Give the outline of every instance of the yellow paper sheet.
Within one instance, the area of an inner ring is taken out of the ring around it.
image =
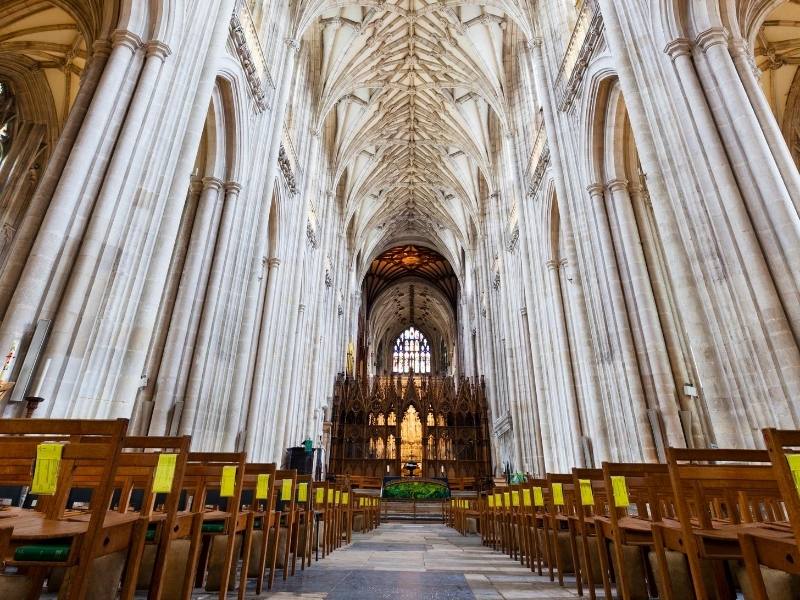
[[[177,454],[171,453],[163,453],[159,455],[154,477],[153,488],[153,493],[167,493],[171,491],[176,466]]]
[[[292,497],[292,483],[293,483],[291,479],[282,480],[281,491],[281,501],[291,501]]]
[[[614,503],[616,507],[625,508],[629,506],[630,502],[629,501],[625,476],[611,476]]]
[[[553,501],[554,505],[559,506],[563,506],[564,504],[563,487],[561,483],[554,483],[551,485],[553,497]]]
[[[519,506],[520,502],[520,498],[519,491],[512,491],[512,505],[515,506]]]
[[[267,499],[269,495],[269,474],[257,474],[256,491],[256,499]]]
[[[534,505],[538,507],[544,507],[543,492],[541,487],[534,487],[533,490],[534,501]]]
[[[51,495],[55,494],[57,488],[63,444],[55,442],[45,442],[38,445],[37,449],[35,466],[31,489],[31,493],[39,495]]]
[[[593,492],[592,488],[591,481],[586,479],[579,479],[580,490],[581,504],[584,506],[593,506],[594,504]]]
[[[342,495],[342,504],[347,505],[349,504],[349,493],[345,492]]]
[[[331,488],[328,489],[327,499],[327,503],[330,504],[334,502],[334,490]]]
[[[522,490],[523,494],[523,505],[526,506],[531,506],[532,502],[531,492],[529,488],[525,488]]]
[[[325,489],[321,487],[315,490],[315,503],[318,504],[322,504],[324,501],[324,495]]]
[[[489,495],[488,498],[488,505],[490,508],[494,508],[495,504],[493,495]]]
[[[307,502],[308,498],[308,482],[303,482],[298,484],[298,502]]]
[[[796,490],[800,495],[800,454],[787,454],[786,457],[789,465]]]
[[[228,465],[222,467],[222,474],[220,486],[220,497],[232,497],[234,494],[237,470],[237,466],[233,465]]]

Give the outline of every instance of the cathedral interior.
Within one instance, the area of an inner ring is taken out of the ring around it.
[[[10,599],[370,598],[555,598],[760,600],[800,597],[800,0],[3,0],[0,4],[0,570],[0,594]]]

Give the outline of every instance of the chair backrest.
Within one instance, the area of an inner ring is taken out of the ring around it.
[[[572,471],[576,511],[580,517],[604,516],[608,514],[609,510],[608,496],[605,487],[602,469],[594,469],[576,468]]]
[[[788,515],[789,521],[794,533],[795,539],[800,541],[800,430],[780,430],[771,428],[763,430],[767,451],[770,457],[774,476],[777,481]]]
[[[544,489],[544,494],[547,511],[551,514],[558,514],[568,516],[576,514],[575,484],[572,474],[548,474],[547,479],[548,485]]]
[[[242,483],[245,472],[245,452],[233,453],[191,452],[187,460],[182,487],[186,495],[186,509],[201,512],[209,505],[226,511],[235,517],[239,511],[242,489]]]
[[[31,486],[35,475],[34,465],[37,458],[37,452],[41,444],[53,443],[62,445],[58,463],[57,482],[53,495],[38,495],[36,506],[37,511],[43,512],[48,519],[62,519],[71,492],[81,487],[81,480],[90,476],[95,484],[90,495],[90,509],[103,508],[93,511],[88,534],[92,533],[99,528],[113,492],[113,483],[127,426],[127,420],[96,420],[0,419],[0,455],[3,459],[0,463],[0,484],[7,486]]]
[[[678,515],[684,527],[688,527],[694,517],[699,527],[712,530],[720,521],[734,524],[756,522],[767,522],[787,519],[768,451],[756,450],[715,449],[701,450],[668,448],[667,459]]]
[[[163,502],[163,508],[158,509],[164,513],[173,514],[177,511],[184,473],[189,454],[190,436],[170,437],[152,436],[125,437],[113,486],[119,491],[119,497],[115,509],[122,514],[135,507],[143,516],[150,516],[156,507],[156,498]],[[134,499],[138,495],[138,506],[133,507]],[[161,486],[168,486],[168,491],[157,491],[165,488]],[[157,476],[163,478],[163,481],[156,481]]]
[[[285,512],[294,511],[296,499],[297,471],[293,469],[286,470],[277,470],[275,476],[276,500],[276,509]]]
[[[613,509],[609,514],[613,524],[621,517],[632,516],[656,523],[663,518],[677,518],[674,495],[668,465],[660,463],[618,463],[604,462],[602,466],[605,488]],[[626,496],[627,503],[619,499]]]
[[[248,509],[258,512],[262,512],[273,509],[275,505],[275,482],[277,469],[275,463],[245,463],[245,473],[242,484],[242,504]]]

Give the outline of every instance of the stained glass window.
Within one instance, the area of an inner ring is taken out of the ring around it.
[[[416,373],[430,373],[430,364],[431,358],[430,345],[424,335],[417,329],[411,326],[398,337],[394,345],[393,354],[393,371],[397,373],[407,373],[412,370]]]

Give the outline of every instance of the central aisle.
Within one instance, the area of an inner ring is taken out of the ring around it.
[[[510,599],[573,599],[578,596],[570,590],[561,588],[546,577],[539,577],[506,556],[482,546],[478,536],[464,537],[443,525],[385,523],[369,534],[354,534],[352,544],[336,551],[310,568],[285,582],[277,580],[272,593],[261,594],[260,598],[297,598],[339,600],[378,600],[401,599],[415,600]]]

